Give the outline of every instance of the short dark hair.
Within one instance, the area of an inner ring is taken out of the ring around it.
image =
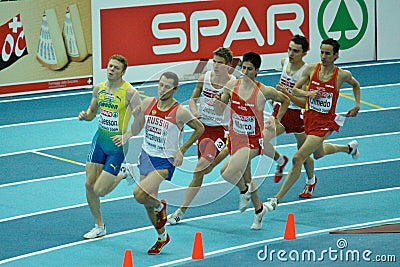
[[[340,48],[340,45],[338,41],[332,38],[327,38],[329,39],[326,39],[321,42],[321,46],[325,44],[326,45],[330,45],[334,48],[333,49],[334,54],[338,53]]]
[[[303,52],[307,52],[309,49],[309,42],[306,37],[305,37],[301,35],[297,34],[292,37],[291,42],[292,40],[295,44],[300,45],[302,46]]]
[[[173,85],[174,87],[178,87],[179,81],[178,75],[176,73],[168,71],[169,72],[165,72],[160,76],[160,80],[162,76],[166,77],[168,79],[172,79],[173,81]]]
[[[258,54],[254,52],[250,51],[251,52],[246,52],[243,56],[242,63],[244,62],[248,62],[252,63],[255,68],[258,69],[260,68],[261,64],[261,56]]]

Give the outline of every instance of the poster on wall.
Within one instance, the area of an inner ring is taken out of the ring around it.
[[[25,0],[27,1],[0,2],[0,96],[4,96],[84,88],[92,86],[92,46],[91,23],[91,5],[90,0],[66,0],[62,1],[42,0]]]

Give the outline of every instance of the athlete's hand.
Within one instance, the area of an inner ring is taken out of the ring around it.
[[[348,111],[346,115],[344,116],[347,117],[353,117],[357,116],[358,113],[360,109],[361,108],[357,106]]]
[[[174,158],[173,165],[176,167],[181,166],[183,162],[183,158],[184,156],[182,152],[180,151],[182,150],[178,150],[175,155]]]
[[[318,90],[307,91],[308,97],[315,99],[316,99],[320,98],[322,91],[322,89],[318,89]]]
[[[110,137],[116,146],[120,147],[126,144],[126,143],[129,139],[131,136],[130,132],[129,131],[123,135],[117,135]]]
[[[198,119],[202,117],[202,114],[198,112],[195,112],[193,113],[194,117]]]
[[[78,116],[78,120],[87,120],[88,116],[87,112],[82,110],[79,114]]]
[[[276,87],[276,89],[286,95],[289,93],[286,88],[282,83],[278,83]]]
[[[276,119],[272,116],[270,116],[267,120],[266,122],[265,120],[264,129],[265,129],[271,132],[275,131],[276,127],[275,123]]]

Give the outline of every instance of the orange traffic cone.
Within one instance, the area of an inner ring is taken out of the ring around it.
[[[195,237],[194,244],[192,252],[192,259],[204,259],[204,253],[202,239],[202,233],[200,232],[196,232]]]
[[[296,234],[295,225],[294,214],[289,212],[286,224],[286,226],[284,234],[284,239],[289,240],[295,240],[296,238]]]
[[[133,263],[132,250],[126,250],[125,252],[123,266],[121,267],[133,267]]]

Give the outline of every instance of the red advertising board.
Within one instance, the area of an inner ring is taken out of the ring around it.
[[[154,64],[195,60],[210,56],[210,52],[219,46],[230,47],[236,55],[241,55],[250,50],[263,54],[270,54],[286,52],[288,43],[295,32],[309,36],[309,27],[308,0],[274,0],[254,1],[232,0],[230,1],[196,1],[188,3],[171,3],[167,4],[104,9],[100,10],[102,68],[106,67],[109,56],[117,51],[127,57],[130,66]],[[113,21],[119,21],[117,25]]]

